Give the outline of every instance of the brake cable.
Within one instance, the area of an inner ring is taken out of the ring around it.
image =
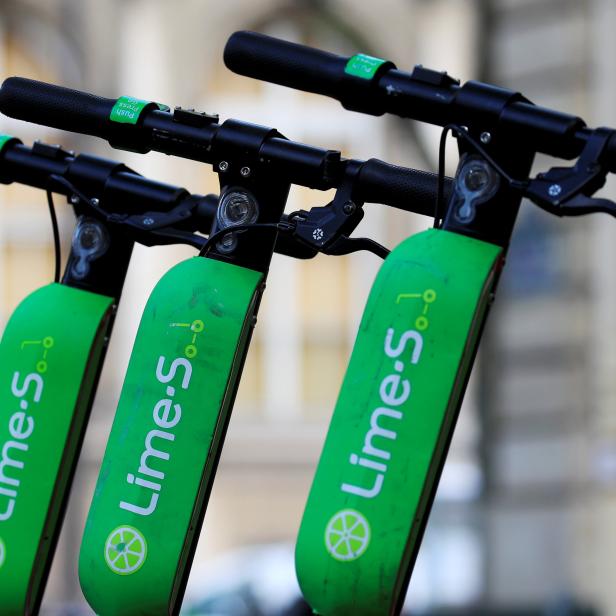
[[[48,189],[46,190],[47,202],[51,220],[53,238],[55,259],[54,272],[54,282],[59,283],[60,281],[61,257],[61,247],[60,243],[58,222],[55,209],[52,192]]]

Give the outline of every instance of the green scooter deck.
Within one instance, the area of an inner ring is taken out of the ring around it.
[[[6,616],[29,615],[38,611],[59,531],[72,477],[82,441],[111,314],[112,298],[57,284],[52,284],[35,291],[20,304],[8,322],[0,346],[0,613]]]
[[[262,273],[211,259],[197,257],[178,264],[160,280],[149,299],[141,321],[85,528],[79,563],[80,584],[90,605],[101,616],[143,615],[152,616],[178,613],[212,483],[238,380],[263,285]]]
[[[380,616],[399,613],[455,423],[501,254],[500,247],[442,230],[429,230],[408,239],[391,252],[380,269],[370,294],[305,509],[296,546],[296,567],[301,589],[315,612],[327,616]]]

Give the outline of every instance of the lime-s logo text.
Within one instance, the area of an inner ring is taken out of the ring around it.
[[[35,418],[26,412],[31,406],[40,402],[44,387],[44,380],[40,373],[47,372],[47,353],[54,343],[53,338],[47,337],[40,341],[25,341],[21,346],[22,350],[29,345],[40,345],[43,349],[43,358],[36,363],[37,372],[33,372],[23,376],[18,370],[13,374],[11,385],[11,393],[17,400],[19,408],[10,417],[8,423],[9,440],[4,443],[0,452],[0,497],[4,497],[0,502],[6,505],[0,507],[0,522],[6,521],[12,517],[18,496],[18,489],[20,485],[20,479],[8,473],[8,468],[23,471],[26,462],[20,458],[19,452],[26,453],[29,448],[27,441],[35,430]]]
[[[120,508],[142,516],[150,516],[156,509],[166,472],[153,468],[149,459],[153,458],[168,461],[171,454],[163,449],[162,441],[156,448],[153,444],[155,438],[162,439],[172,443],[175,439],[175,435],[170,431],[179,424],[182,416],[182,406],[178,403],[174,403],[173,399],[176,394],[176,386],[170,384],[165,388],[166,398],[161,398],[154,406],[152,413],[154,422],[157,427],[149,431],[145,438],[145,448],[140,458],[140,463],[137,473],[128,473],[126,477],[127,483],[148,490],[150,494],[150,500],[148,506],[144,507],[125,501],[119,503]],[[192,334],[190,342],[184,349],[186,358],[174,358],[166,374],[164,365],[167,357],[160,356],[156,368],[156,377],[158,382],[162,384],[169,384],[175,379],[179,369],[184,369],[180,384],[181,389],[185,390],[189,388],[192,371],[192,365],[190,361],[197,355],[198,351],[196,344],[198,335],[204,330],[204,324],[202,320],[195,320],[191,323],[170,323],[169,328],[188,328]]]
[[[387,357],[396,360],[392,363],[394,371],[383,378],[379,387],[379,396],[382,406],[378,406],[370,415],[369,428],[365,436],[361,456],[355,453],[350,453],[349,462],[352,466],[359,466],[375,471],[374,480],[372,486],[366,487],[359,486],[352,483],[342,483],[341,491],[369,499],[375,498],[381,491],[386,473],[388,468],[386,463],[391,459],[391,454],[383,445],[384,438],[392,441],[397,438],[397,431],[383,427],[383,417],[398,420],[403,419],[403,414],[399,409],[408,399],[411,393],[411,385],[408,379],[402,378],[401,374],[405,367],[405,363],[399,358],[405,350],[407,343],[412,340],[413,345],[410,357],[410,363],[415,365],[419,362],[423,346],[423,337],[417,330],[407,330],[400,337],[397,343],[392,342],[396,334],[394,328],[388,328],[384,343],[384,351]]]
[[[142,507],[122,500],[119,504],[120,508],[139,515],[148,516],[154,512],[157,505],[162,484],[151,479],[163,481],[165,477],[165,472],[152,468],[152,458],[168,461],[171,455],[162,448],[162,441],[174,442],[176,436],[170,431],[180,422],[182,415],[182,408],[180,404],[172,402],[177,389],[169,384],[165,390],[168,397],[160,399],[154,406],[152,413],[153,421],[157,427],[149,431],[145,438],[145,448],[140,458],[140,464],[136,474],[128,473],[126,477],[126,482],[151,491],[149,506]],[[192,373],[192,366],[189,360],[184,358],[177,358],[173,360],[167,373],[164,372],[165,356],[160,356],[157,363],[156,376],[158,382],[164,384],[172,382],[180,368],[184,370],[180,385],[183,390],[188,389]],[[154,439],[161,441],[157,448],[153,444]]]

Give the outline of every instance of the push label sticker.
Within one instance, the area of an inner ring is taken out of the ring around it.
[[[7,144],[14,141],[17,142],[21,143],[21,141],[10,135],[2,134],[0,134],[0,153],[2,152]]]
[[[118,616],[138,613],[151,615],[176,613],[201,519],[214,475],[215,466],[231,401],[233,388],[261,288],[262,273],[214,260],[198,257],[178,264],[161,279],[149,299],[141,321],[84,532],[79,563],[80,582],[86,598],[97,614]]]
[[[111,298],[57,284],[51,284],[36,291],[22,302],[9,320],[0,345],[0,593],[3,614],[28,614],[35,610],[43,588],[59,527],[59,516],[69,488],[68,481],[85,424],[92,388],[100,359],[112,302]]]
[[[121,96],[115,103],[110,113],[109,119],[114,122],[125,124],[137,124],[141,114],[146,107],[153,105],[157,106],[161,110],[168,111],[170,107],[149,101],[126,96]]]
[[[500,247],[441,230],[430,230],[409,238],[389,254],[380,270],[370,294],[305,509],[296,547],[296,567],[302,592],[316,613],[331,615],[380,615],[393,613],[403,591],[416,551],[440,466],[464,386],[478,328],[483,319],[487,298],[500,252]]]
[[[380,66],[382,66],[386,61],[382,59],[363,54],[356,54],[349,59],[345,67],[345,73],[360,78],[369,80],[373,78]]]

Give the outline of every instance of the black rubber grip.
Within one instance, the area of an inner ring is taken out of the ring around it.
[[[438,175],[430,173],[389,164],[377,159],[370,159],[363,164],[358,177],[354,195],[359,200],[383,204],[404,210],[414,212],[428,216],[434,216],[438,187]],[[451,193],[453,181],[450,177],[444,179],[444,202],[446,203]]]
[[[253,32],[239,31],[230,36],[224,51],[224,62],[229,69],[239,74],[305,91],[337,98],[341,96],[347,58],[327,52]]]
[[[101,97],[75,90],[19,77],[10,77],[4,81],[0,89],[0,112],[9,117],[55,128],[105,138],[109,138],[109,117],[116,100]]]

